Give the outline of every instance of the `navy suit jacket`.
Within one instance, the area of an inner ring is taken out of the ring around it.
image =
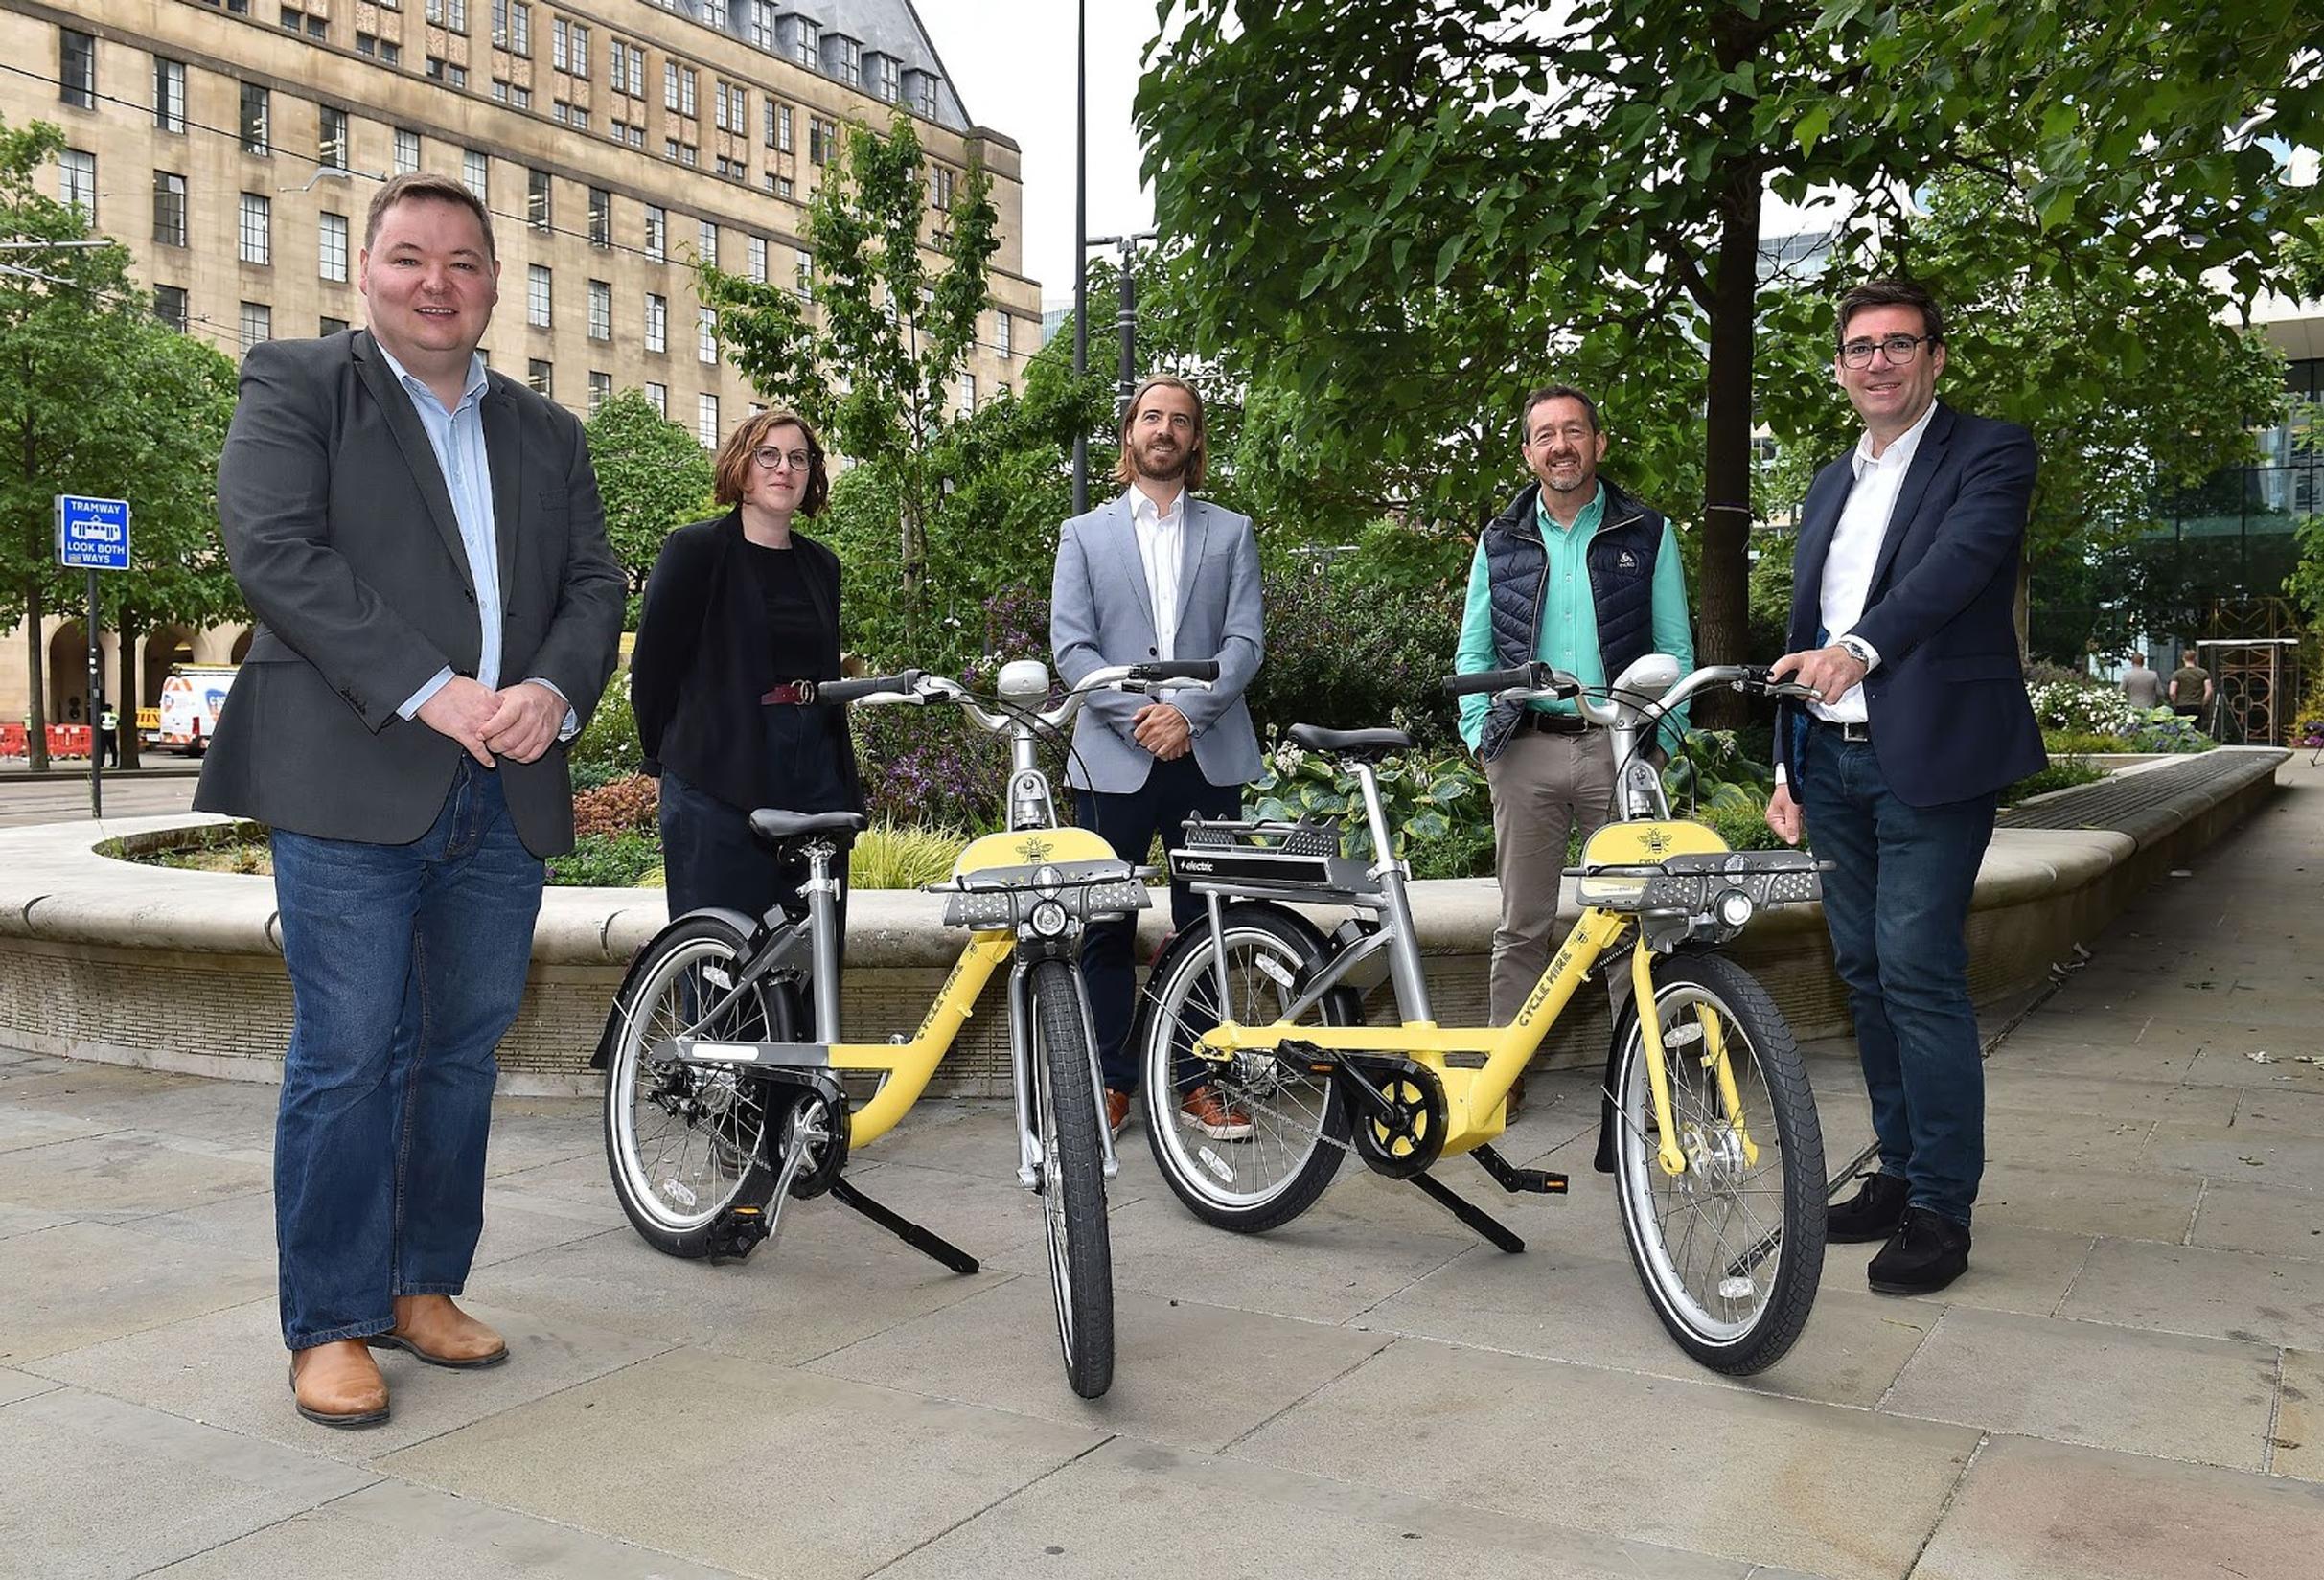
[[[1936,806],[1992,793],[2045,766],[2046,756],[2025,689],[2013,612],[2037,454],[2031,434],[2021,426],[1961,413],[1939,401],[1900,487],[1884,537],[1862,615],[1852,629],[1881,658],[1865,682],[1871,741],[1889,789],[1909,806]],[[1825,563],[1854,476],[1851,456],[1820,469],[1803,506],[1786,652],[1821,646],[1820,596]],[[1795,786],[1804,782],[1802,752],[1807,712],[1788,702],[1778,718],[1778,753]]]

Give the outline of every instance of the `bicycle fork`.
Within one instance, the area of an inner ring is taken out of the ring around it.
[[[1045,1188],[1047,1163],[1034,1107],[1035,1079],[1048,1080],[1046,1070],[1035,1073],[1039,1059],[1033,1042],[1034,1012],[1030,992],[1029,969],[1032,962],[1021,946],[1013,960],[1008,983],[1010,1045],[1014,1110],[1020,1143],[1019,1181],[1024,1189],[1038,1193]],[[1105,1123],[1104,1085],[1085,982],[1076,963],[1071,974],[1083,1027],[1088,1071],[1099,1116],[1098,1140],[1103,1179],[1116,1178],[1119,1166],[1110,1124]],[[1064,957],[1071,961],[1079,940],[1075,937]]]
[[[1675,1177],[1686,1171],[1687,1157],[1678,1143],[1669,1087],[1667,1042],[1651,975],[1654,952],[1643,934],[1633,943],[1631,966],[1632,995],[1640,1018],[1640,1032],[1658,1133],[1657,1162],[1665,1174]],[[1759,1150],[1747,1132],[1738,1090],[1717,1016],[1697,1008],[1695,1032],[1705,1045],[1702,1065],[1714,1072],[1723,1109],[1739,1140],[1746,1162],[1756,1166]]]

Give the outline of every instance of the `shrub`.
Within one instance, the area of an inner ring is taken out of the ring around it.
[[[593,789],[577,792],[573,801],[576,836],[630,832],[654,832],[657,826],[658,788],[656,781],[641,774],[632,774]]]
[[[587,725],[568,750],[568,763],[576,791],[592,790],[642,771],[642,752],[629,692],[629,676],[625,669],[612,677]]]
[[[1463,752],[1436,756],[1417,750],[1384,759],[1374,770],[1383,809],[1399,858],[1407,856],[1413,842],[1446,840],[1458,827],[1480,829],[1487,850],[1491,842],[1490,808],[1482,772]],[[1276,820],[1329,820],[1340,826],[1344,850],[1356,859],[1371,858],[1370,835],[1360,785],[1353,775],[1341,770],[1333,759],[1283,743],[1273,749],[1259,778],[1246,790],[1246,816]]]
[[[2132,749],[2141,752],[2197,753],[2214,749],[2217,744],[2199,728],[2196,721],[2177,715],[2169,707],[2159,707],[2147,713],[2132,734]]]
[[[1265,587],[1267,655],[1246,696],[1262,738],[1274,737],[1297,722],[1357,729],[1392,723],[1410,730],[1422,749],[1440,752],[1459,748],[1455,710],[1440,682],[1450,672],[1460,629],[1461,587],[1389,598],[1377,585],[1345,579],[1333,581],[1303,570],[1266,577]]]
[[[2071,682],[2055,682],[2029,686],[2029,699],[2042,727],[2105,735],[2129,735],[2148,716],[2133,706],[2117,687],[2086,680]]]
[[[2097,781],[2107,776],[2107,771],[2079,757],[2065,757],[2054,761],[2047,767],[2010,786],[2001,792],[2000,801],[2003,806],[2013,805],[2035,796]]]
[[[954,705],[900,706],[855,709],[851,717],[868,812],[873,819],[901,827],[934,826],[987,833],[999,826],[1010,757],[1005,743],[979,731]],[[1070,813],[1071,799],[1056,762],[1047,765],[1061,813]]]
[[[867,828],[855,841],[849,853],[848,876],[851,887],[862,889],[916,889],[947,878],[961,849],[969,842],[969,835],[954,827],[916,827],[884,819]]]
[[[548,863],[548,883],[558,886],[633,886],[644,875],[661,868],[662,856],[658,840],[648,835],[632,831],[597,834],[579,838],[572,852],[553,859]]]
[[[1765,823],[1764,805],[1748,808],[1730,803],[1707,805],[1701,810],[1699,820],[1711,827],[1732,850],[1768,850],[1788,848]]]

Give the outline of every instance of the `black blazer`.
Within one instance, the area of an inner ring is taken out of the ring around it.
[[[760,722],[769,637],[763,606],[740,560],[745,543],[739,510],[678,529],[665,539],[645,590],[631,669],[631,696],[648,773],[658,777],[665,767],[692,785],[746,812],[771,804],[772,777]],[[840,562],[830,547],[794,531],[791,541],[824,637],[811,674],[778,678],[827,680],[842,676],[840,628]],[[815,704],[853,809],[863,810],[862,786],[843,707]]]
[[[1881,663],[1864,681],[1871,741],[1890,790],[1910,806],[1935,806],[1991,793],[2042,767],[2047,760],[2024,685],[2013,611],[2023,542],[2038,459],[2031,434],[2022,426],[1957,412],[1939,402],[1894,502],[1862,615],[1852,630],[1877,652]],[[1806,497],[1794,564],[1794,592],[1786,652],[1819,647],[1821,580],[1835,530],[1854,479],[1851,456],[1820,469]],[[1797,783],[1807,710],[1786,702],[1777,729],[1778,753]]]
[[[259,623],[209,747],[194,806],[315,836],[401,845],[423,836],[442,811],[463,747],[396,710],[444,667],[473,675],[482,642],[475,593],[448,489],[416,409],[367,331],[255,345],[242,361],[238,402],[218,469],[218,508],[230,564]],[[495,371],[480,402],[494,503],[503,620],[500,683],[541,676],[555,685],[586,722],[611,671],[626,601],[624,577],[609,546],[583,428],[571,414]],[[499,772],[514,824],[528,850],[544,858],[571,848],[573,818],[564,747],[557,744],[531,765],[503,759]]]

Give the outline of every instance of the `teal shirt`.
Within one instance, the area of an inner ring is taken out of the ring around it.
[[[1547,576],[1543,593],[1535,657],[1577,677],[1585,687],[1601,687],[1608,681],[1599,651],[1595,606],[1588,577],[1587,547],[1603,523],[1606,494],[1603,485],[1569,529],[1561,526],[1537,504],[1536,522],[1547,556]],[[1657,558],[1651,596],[1652,650],[1677,658],[1682,675],[1695,668],[1682,562],[1674,534],[1666,521]],[[1497,668],[1489,613],[1489,577],[1482,539],[1473,557],[1455,664],[1457,674]],[[1478,748],[1491,698],[1475,694],[1460,699],[1460,732],[1473,753]],[[1547,711],[1575,713],[1572,702],[1542,698],[1529,705]],[[1688,712],[1683,705],[1674,715],[1683,729]]]

